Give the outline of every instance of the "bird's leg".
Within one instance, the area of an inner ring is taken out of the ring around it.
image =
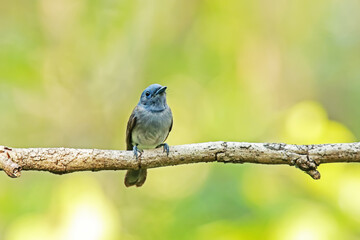
[[[163,152],[166,152],[167,156],[169,155],[169,149],[170,151],[169,146],[167,143],[164,143],[159,145],[155,148],[162,147],[163,147]]]
[[[141,157],[143,150],[139,150],[141,149],[137,148],[137,145],[135,145],[134,144],[133,149],[134,157],[135,155],[136,159],[139,159]],[[139,156],[138,154],[139,152]]]

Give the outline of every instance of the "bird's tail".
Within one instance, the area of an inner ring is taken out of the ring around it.
[[[147,175],[147,169],[141,168],[142,169],[134,170],[128,170],[126,174],[124,182],[126,187],[128,187],[136,185],[136,187],[139,187],[143,185],[146,179]]]

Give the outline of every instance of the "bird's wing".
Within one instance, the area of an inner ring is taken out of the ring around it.
[[[169,131],[164,141],[165,142],[168,137],[170,132],[171,132],[173,124],[173,116],[171,119],[171,123],[169,129]]]
[[[169,130],[169,134],[171,132],[173,124],[173,119],[172,117],[171,124]]]
[[[132,131],[134,128],[136,124],[136,121],[137,119],[135,115],[135,111],[137,108],[137,106],[136,106],[129,118],[127,125],[126,134],[126,144],[127,150],[131,150],[133,149],[132,142]]]

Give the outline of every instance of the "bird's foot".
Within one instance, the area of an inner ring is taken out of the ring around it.
[[[138,149],[136,145],[133,146],[133,150],[134,156],[135,156],[137,160],[141,157],[143,150],[140,150],[139,147]]]
[[[169,155],[169,151],[170,149],[168,144],[166,143],[164,143],[159,145],[158,144],[157,149],[159,147],[163,147],[163,152],[166,152],[167,156]]]

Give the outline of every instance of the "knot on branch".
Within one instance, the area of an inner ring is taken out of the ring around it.
[[[22,168],[18,164],[13,162],[9,153],[10,151],[11,153],[12,149],[4,146],[0,146],[0,168],[4,170],[4,171],[9,177],[16,178],[21,176],[21,172]]]
[[[319,166],[307,155],[302,155],[294,161],[294,165],[298,168],[305,172],[309,175],[315,180],[320,179],[320,174],[317,170],[317,166]]]

